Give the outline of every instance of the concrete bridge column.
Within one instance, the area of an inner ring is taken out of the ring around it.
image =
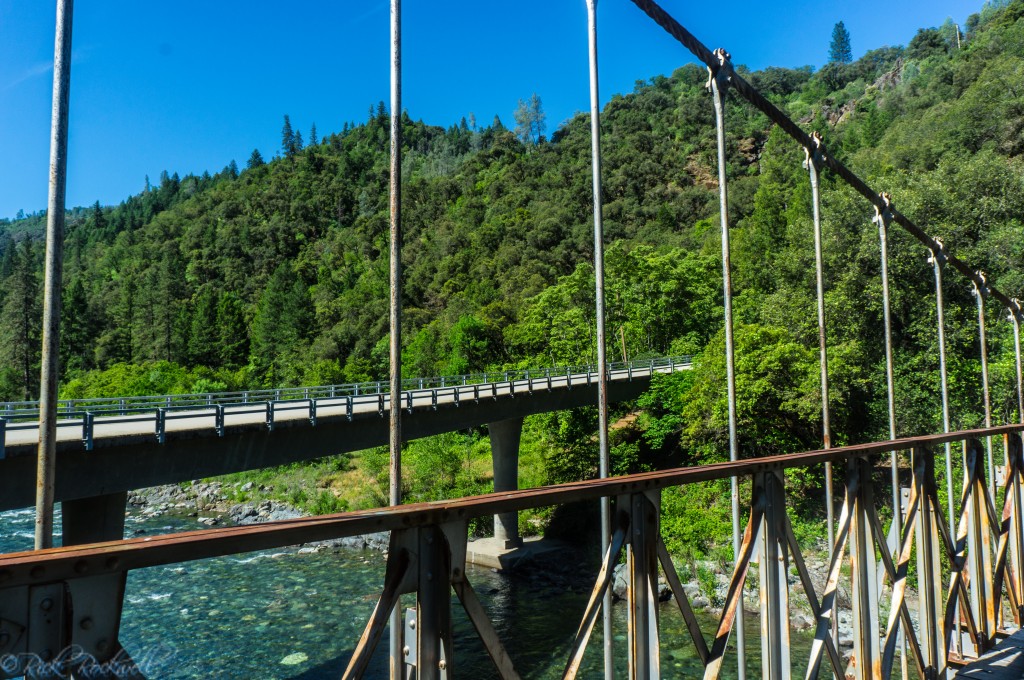
[[[494,492],[518,490],[518,469],[519,447],[523,423],[523,417],[488,423],[492,453],[494,481]],[[504,547],[509,549],[521,546],[523,540],[519,537],[517,512],[495,514],[495,538],[504,542]]]
[[[65,546],[124,539],[125,514],[127,501],[127,492],[123,491],[105,495],[62,502],[62,539]]]

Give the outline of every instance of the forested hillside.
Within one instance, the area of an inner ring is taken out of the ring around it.
[[[116,207],[95,206],[70,213],[66,241],[62,351],[64,396],[79,396],[345,382],[387,375],[387,110],[379,104],[363,122],[303,145],[286,134],[280,156],[198,177],[172,174]],[[589,120],[581,113],[546,138],[520,138],[502,125],[439,127],[404,118],[405,375],[452,374],[501,366],[539,366],[594,359]],[[880,47],[853,63],[801,69],[770,68],[744,76],[808,129],[822,131],[828,148],[877,189],[892,192],[896,205],[1004,291],[1024,296],[1024,1],[986,6],[957,38],[949,26],[921,30],[906,47]],[[713,458],[725,450],[726,427],[714,119],[704,69],[690,64],[610,100],[602,117],[610,353],[640,357],[680,352],[699,355],[696,371],[664,380],[642,401],[643,415],[616,443],[617,469]],[[734,252],[741,435],[746,455],[812,448],[821,440],[810,192],[801,150],[752,109],[733,99],[728,108],[730,194]],[[887,436],[877,231],[871,206],[825,176],[824,243],[834,430],[840,443]],[[900,435],[940,428],[933,280],[925,249],[895,230],[891,243]],[[43,219],[40,215],[0,224],[0,400],[37,396]],[[966,282],[949,272],[947,290],[954,427],[978,424],[982,414],[975,303]],[[990,306],[990,339],[998,420],[1015,418],[1011,327],[994,304]],[[555,417],[552,430],[568,455],[552,464],[552,478],[590,473],[588,413]]]

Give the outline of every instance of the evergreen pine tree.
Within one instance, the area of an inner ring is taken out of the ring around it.
[[[530,99],[529,106],[529,110],[531,126],[531,131],[535,143],[539,143],[542,139],[546,128],[546,115],[543,111],[540,97],[537,93],[533,93]]]
[[[38,387],[41,322],[41,306],[40,283],[31,239],[25,238],[17,245],[11,275],[5,282],[6,292],[2,314],[5,323],[0,328],[0,366],[9,367],[19,386],[20,397],[26,400],[31,399],[36,395]]]
[[[846,64],[852,62],[852,52],[850,39],[850,35],[843,22],[839,21],[834,27],[832,37],[829,54],[829,61],[833,63]]]
[[[107,221],[105,217],[101,206],[98,199],[92,207],[92,216],[94,233],[102,234],[106,231]]]
[[[205,286],[192,299],[192,310],[187,352],[190,364],[209,367],[216,365],[219,359],[218,350],[219,335],[217,325],[217,307],[219,295],[209,286]]]
[[[291,158],[295,152],[295,136],[290,121],[289,117],[286,113],[284,116],[284,123],[282,129],[282,143],[281,150],[285,157]]]
[[[290,381],[289,373],[298,367],[297,357],[300,353],[312,320],[308,291],[290,264],[283,264],[276,269],[259,298],[252,323],[250,335],[250,368],[265,387],[276,387]]]
[[[63,290],[62,319],[60,338],[60,362],[64,373],[86,370],[91,367],[90,359],[93,337],[94,316],[90,313],[87,295],[81,277],[75,277],[71,284]]]
[[[316,123],[314,122],[311,127],[310,133],[309,144],[311,146],[315,146],[319,144],[317,133]]]
[[[249,333],[245,323],[244,314],[244,305],[241,299],[233,292],[222,292],[216,308],[216,325],[219,335],[218,349],[220,364],[231,369],[236,368],[244,364],[248,353]]]
[[[546,115],[543,111],[540,97],[534,92],[529,101],[519,100],[514,116],[517,124],[515,131],[517,135],[523,143],[529,143],[538,144],[546,127]]]
[[[514,119],[516,123],[515,134],[524,144],[528,144],[531,140],[531,127],[529,115],[529,104],[525,101],[519,98],[517,107],[514,113]]]
[[[264,160],[258,149],[254,149],[247,163],[247,169],[253,169],[264,165]]]

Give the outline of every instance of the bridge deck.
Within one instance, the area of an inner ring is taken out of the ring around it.
[[[1024,630],[1018,630],[1016,633],[1000,642],[996,647],[962,669],[957,674],[957,678],[968,680],[1019,680],[1024,677]]]
[[[95,419],[93,448],[84,447],[78,421],[62,429],[58,444],[58,461],[55,491],[57,501],[94,497],[156,485],[174,483],[285,464],[370,448],[387,444],[389,400],[386,395],[363,395],[350,401],[317,399],[316,422],[311,421],[308,400],[225,407],[222,431],[214,429],[214,415],[208,410],[178,411],[168,416],[163,441],[157,441],[152,417],[116,417]],[[586,373],[525,380],[416,390],[403,393],[403,439],[408,440],[534,414],[596,404],[597,375]],[[28,507],[33,503],[38,425],[26,422],[20,430],[8,426],[6,456],[0,458],[0,510]],[[608,387],[609,403],[635,398],[648,388],[652,374],[690,368],[688,363],[660,367],[610,371]],[[272,427],[268,425],[268,408],[272,410]]]

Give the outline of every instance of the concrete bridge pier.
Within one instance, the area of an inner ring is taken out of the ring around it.
[[[62,501],[62,533],[63,545],[76,545],[116,540],[122,540],[124,536],[125,516],[127,501],[127,492],[123,491],[96,497]]]
[[[520,417],[488,423],[492,453],[494,484],[494,492],[518,490],[518,470],[519,448],[524,419]],[[523,541],[518,532],[518,512],[509,512],[494,515],[495,539],[503,544],[505,549],[512,549],[522,546]]]

